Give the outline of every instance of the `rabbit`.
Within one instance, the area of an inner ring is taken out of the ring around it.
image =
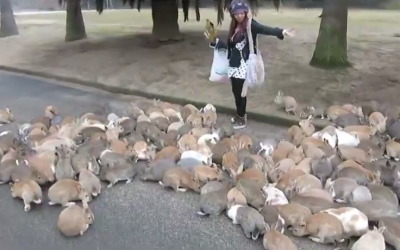
[[[187,117],[186,122],[188,124],[193,128],[198,128],[202,127],[202,126],[204,122],[204,117],[199,113],[195,114],[192,114]]]
[[[49,205],[61,204],[62,206],[66,206],[70,205],[75,204],[74,200],[80,200],[88,202],[90,201],[90,197],[88,193],[84,189],[81,183],[71,179],[63,179],[58,181],[51,186],[48,191]]]
[[[331,208],[336,208],[343,207],[343,204],[330,202],[323,198],[311,196],[307,196],[297,193],[296,194],[295,194],[289,199],[290,203],[294,202],[303,205],[307,207],[311,210],[313,214],[319,213],[320,211],[325,210]]]
[[[71,155],[70,157],[71,152],[66,147],[62,146],[60,147],[56,147],[56,155],[58,159],[55,168],[55,176],[57,180],[66,179],[74,179],[74,178],[76,174],[72,166],[71,161]]]
[[[291,192],[302,193],[314,188],[321,189],[322,189],[323,186],[321,182],[318,178],[313,175],[309,174],[305,174],[297,177],[292,184]]]
[[[384,154],[384,157],[388,159],[393,159],[396,161],[400,161],[400,143],[396,142],[394,138],[393,138],[386,142]]]
[[[278,162],[275,166],[268,174],[268,178],[271,182],[275,182],[280,179],[281,176],[291,170],[296,166],[295,162],[290,158],[286,158]]]
[[[203,126],[207,128],[210,128],[215,127],[216,121],[217,123],[217,115],[216,111],[210,110],[206,110],[208,111],[204,111],[203,115],[202,113],[203,119]]]
[[[8,124],[14,121],[14,116],[10,108],[6,108],[4,109],[0,109],[0,124]]]
[[[353,160],[358,163],[360,164],[364,164],[366,163],[375,161],[375,160],[372,155],[372,150],[368,151],[370,152],[365,152],[364,150],[352,147],[341,145],[342,146],[338,146],[338,153],[341,159],[346,160]]]
[[[331,161],[331,159],[336,155],[334,155],[329,158],[327,157],[323,157],[322,159],[318,160],[313,160],[311,166],[312,174],[320,179],[322,184],[324,185],[326,181],[332,174],[334,170],[334,167]]]
[[[296,115],[297,105],[296,99],[291,96],[284,96],[282,91],[279,91],[277,95],[274,100],[274,104],[275,103],[281,107],[284,108],[286,113],[292,113],[295,115]]]
[[[369,221],[373,221],[375,222],[379,221],[380,218],[385,217],[391,217],[395,218],[400,215],[399,211],[398,213],[398,208],[391,203],[383,200],[369,200],[371,201],[367,201],[351,203],[350,206],[356,208],[362,212],[367,216]]]
[[[93,157],[86,153],[76,153],[72,155],[71,160],[71,164],[73,169],[76,174],[79,174],[81,170],[86,169],[87,169],[97,175],[99,174],[100,170],[100,168],[97,161],[95,157]]]
[[[157,117],[153,119],[151,119],[151,123],[156,126],[159,130],[163,132],[167,132],[170,124],[169,119],[166,117]]]
[[[300,118],[303,119],[307,118],[311,116],[313,118],[320,118],[321,120],[325,119],[326,115],[326,109],[321,107],[322,108],[316,108],[313,106],[307,106],[302,110],[304,111],[300,114]]]
[[[328,120],[333,121],[334,121],[341,115],[349,114],[350,112],[343,107],[344,106],[336,105],[332,105],[328,107],[327,112],[326,110]]]
[[[248,205],[246,197],[244,196],[242,192],[241,192],[235,187],[234,187],[230,189],[227,195],[228,207],[229,210],[230,206],[230,205],[239,204],[244,205]],[[234,200],[234,203],[233,202]]]
[[[89,141],[85,142],[76,149],[75,154],[79,154],[81,153],[90,155],[97,159],[100,159],[101,154],[106,150],[108,146],[108,142],[105,140],[101,140],[99,141]]]
[[[400,248],[400,238],[399,240],[400,232],[400,225],[399,221],[392,219],[394,218],[388,217],[384,217],[380,219],[378,224],[379,228],[385,228],[384,232],[383,233],[384,238],[387,243],[395,248],[395,250],[399,250]]]
[[[261,186],[268,182],[265,174],[259,169],[255,168],[251,168],[244,171],[241,170],[244,168],[240,167],[236,175],[236,173],[235,172],[233,176],[235,181],[242,179],[252,180],[255,183],[260,185]]]
[[[386,124],[388,117],[385,117],[382,113],[378,112],[374,112],[370,114],[368,118],[369,124],[371,126],[376,128],[378,132],[383,133],[387,130],[386,129],[387,124]]]
[[[386,249],[385,240],[383,234],[385,230],[385,226],[378,229],[375,226],[372,231],[369,231],[363,235],[355,242],[351,248],[351,250],[384,250]]]
[[[292,125],[288,130],[288,134],[290,138],[290,141],[296,146],[300,145],[301,142],[306,136],[303,131],[299,126],[295,125]]]
[[[341,131],[337,129],[335,129],[335,131],[337,139],[337,145],[341,146],[342,145],[352,147],[357,147],[360,143],[360,139],[357,133],[352,134],[344,131]]]
[[[323,210],[322,213],[327,213],[334,216],[341,221],[343,226],[345,237],[349,238],[354,236],[359,237],[368,232],[369,228],[368,219],[366,215],[359,210],[355,208],[349,207],[341,207],[343,208],[331,209]]]
[[[292,234],[297,237],[306,236],[315,242],[325,244],[336,244],[344,241],[344,230],[341,221],[334,216],[327,213],[318,213],[306,218],[303,222],[296,226],[292,228]]]
[[[387,186],[394,186],[395,184],[400,182],[400,171],[397,171],[396,165],[390,163],[390,161],[387,161],[386,164],[381,166],[378,171],[380,171],[381,175],[380,176],[381,183]]]
[[[294,167],[293,170],[299,170],[303,171],[303,172],[308,174],[311,173],[311,166],[313,159],[311,158],[307,158],[307,157],[305,158]]]
[[[293,151],[288,154],[288,158],[290,158],[294,160],[295,164],[297,164],[301,162],[305,157],[304,152],[302,147],[296,147]]]
[[[190,130],[189,134],[195,136],[197,140],[202,136],[206,134],[209,134],[211,132],[210,128],[206,128],[200,127],[202,128],[194,128]]]
[[[207,182],[204,186],[202,186],[200,194],[202,195],[205,194],[219,190],[223,188],[223,184],[219,181],[209,181],[211,182]]]
[[[400,120],[398,120],[393,123],[389,125],[388,124],[387,133],[391,138],[400,138]]]
[[[266,224],[262,215],[258,211],[251,207],[245,206],[238,204],[233,205],[229,207],[231,208],[227,211],[227,216],[232,220],[233,224],[241,225],[242,228],[246,237],[246,238],[250,239],[257,240],[260,234],[265,234]]]
[[[186,151],[193,150],[197,150],[197,142],[196,138],[192,135],[188,134],[184,134],[178,141],[178,147],[181,153],[185,152]]]
[[[111,165],[107,163],[108,164],[103,165],[103,168],[101,168],[99,176],[100,180],[107,181],[109,182],[109,184],[106,188],[110,188],[114,186],[117,182],[122,181],[127,181],[124,183],[128,184],[131,183],[133,179],[137,174],[136,170],[133,165],[132,163],[126,162],[127,163],[119,164],[113,164]]]
[[[347,114],[338,115],[334,121],[335,125],[339,127],[354,126],[362,125],[362,122],[359,116],[355,114],[351,113],[345,113]]]
[[[234,174],[238,173],[239,168],[242,167],[243,169],[243,163],[240,163],[238,158],[236,154],[233,152],[228,152],[224,154],[222,158],[222,169],[227,171],[231,176],[234,176]]]
[[[176,192],[185,192],[189,189],[199,193],[201,188],[199,181],[187,171],[180,167],[177,167],[169,169],[168,170],[164,172],[164,175],[161,182],[160,180],[159,183],[160,185],[165,187],[169,187],[173,188]]]
[[[361,125],[357,126],[348,126],[343,129],[345,132],[353,134],[357,134],[361,141],[362,140],[367,140],[369,139],[376,134],[377,130],[375,127],[364,125]]]
[[[229,191],[229,187],[223,187],[223,188],[200,196],[199,209],[197,212],[198,215],[206,216],[204,215],[215,216],[220,215],[227,207],[228,200],[227,199],[227,194]]]
[[[380,183],[380,179],[378,175],[368,170],[359,168],[351,167],[346,167],[342,169],[337,171],[332,175],[332,179],[334,180],[341,177],[348,178],[355,180],[359,185],[364,185],[364,186],[370,183]]]
[[[313,124],[312,125],[313,118],[311,116],[306,119],[299,122],[299,125],[303,132],[306,136],[310,136],[315,132],[315,128]]]
[[[91,172],[91,171],[84,169],[83,168],[79,174],[79,181],[86,192],[90,193],[92,196],[97,197],[101,192],[101,183],[98,177]]]
[[[188,104],[184,106],[181,112],[183,120],[186,121],[187,121],[188,117],[192,114],[196,114],[200,113],[199,109],[197,109],[194,105],[190,104]]]
[[[170,124],[167,130],[167,132],[175,131],[179,131],[180,128],[185,125],[182,121],[177,121],[179,122],[174,122]]]
[[[339,178],[333,181],[329,178],[328,178],[325,185],[325,189],[330,193],[333,198],[335,202],[342,203],[346,203],[351,195],[353,191],[358,185],[356,181],[352,179],[348,178]]]
[[[87,230],[94,220],[94,216],[87,203],[83,201],[83,208],[73,203],[63,210],[61,212],[58,219],[57,226],[60,232],[64,235],[68,237],[78,236],[82,236]]]
[[[277,146],[277,147],[272,154],[272,158],[274,163],[276,163],[283,159],[287,158],[288,154],[293,151],[296,147],[296,146],[291,143],[287,141],[280,141]]]
[[[324,199],[329,202],[334,202],[334,200],[332,196],[329,192],[324,190],[324,189],[313,188],[301,193],[302,196],[306,197],[310,197],[310,196],[319,198]]]
[[[365,186],[357,186],[356,188],[352,190],[350,194],[347,198],[347,202],[351,204],[352,203],[358,203],[363,202],[372,201],[372,195],[369,189]]]
[[[11,189],[11,194],[13,198],[17,198],[17,197],[23,200],[24,204],[24,210],[27,212],[31,210],[31,203],[40,204],[42,203],[42,190],[41,188],[35,181],[31,180],[24,180],[14,183],[10,183]]]
[[[284,205],[289,203],[288,200],[283,192],[275,187],[274,185],[267,185],[269,186],[264,186],[262,189],[263,192],[266,197],[266,204],[269,205]]]
[[[264,205],[259,212],[264,218],[265,223],[270,226],[274,226],[278,223],[279,215],[278,207],[280,206]],[[243,204],[241,205],[245,205],[247,204]]]
[[[292,169],[282,175],[277,181],[275,185],[276,188],[284,192],[285,193],[287,193],[290,188],[292,187],[293,183],[297,177],[307,174],[303,171],[298,169]]]
[[[299,249],[297,247],[292,241],[289,237],[283,234],[285,223],[285,222],[282,217],[278,216],[278,223],[276,223],[275,228],[267,230],[263,237],[263,245],[264,249],[269,250],[287,249],[288,250],[295,250]]]
[[[222,181],[224,178],[223,172],[218,168],[216,164],[212,164],[212,166],[210,167],[202,165],[194,167],[193,171],[194,175],[197,179],[199,181],[203,183],[207,183],[207,182],[215,180],[218,181]]]
[[[154,158],[155,162],[157,160],[164,159],[168,159],[168,158],[173,160],[177,163],[181,156],[181,154],[178,148],[174,146],[167,146],[157,153]]]
[[[169,159],[163,159],[151,162],[150,166],[146,169],[143,175],[139,177],[142,181],[156,181],[158,182],[162,180],[165,172],[170,169],[175,168],[177,165],[173,160]]]
[[[17,166],[19,163],[19,161],[15,159],[11,159],[1,162],[0,167],[0,184],[3,184],[8,183],[12,180],[12,176],[14,172],[14,170]]]
[[[255,183],[251,180],[245,179],[241,179],[236,182],[235,187],[243,194],[247,201],[249,205],[253,207],[258,210],[262,208],[265,204],[266,198],[261,190],[261,189],[263,185],[257,184],[259,183]]]
[[[321,149],[311,144],[304,144],[306,145],[302,145],[304,152],[304,154],[306,158],[310,158],[314,160],[321,160],[325,155],[324,151]]]
[[[370,184],[366,187],[369,189],[372,196],[372,200],[381,200],[386,201],[392,204],[397,207],[399,206],[399,201],[395,193],[389,188],[381,185]]]
[[[297,203],[290,203],[285,205],[279,206],[277,206],[280,216],[284,219],[285,223],[285,229],[290,229],[299,225],[300,225],[300,223],[304,222],[306,218],[310,217],[312,214],[311,210],[307,207]]]

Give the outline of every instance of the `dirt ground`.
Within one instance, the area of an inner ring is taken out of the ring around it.
[[[201,101],[209,101],[220,105],[233,106],[233,100],[229,85],[212,83],[208,80],[213,52],[208,46],[203,34],[205,19],[216,20],[216,11],[204,9],[201,13],[202,21],[197,23],[192,15],[191,21],[184,23],[182,15],[180,26],[185,38],[184,42],[160,46],[149,39],[151,30],[151,15],[148,10],[142,10],[139,14],[136,10],[106,11],[100,16],[94,12],[85,12],[84,17],[89,39],[68,44],[63,41],[65,33],[65,13],[16,16],[21,35],[0,40],[0,64],[90,80],[112,85],[144,90],[154,93],[171,95]],[[250,111],[264,113],[277,112],[273,101],[278,90],[282,90],[284,94],[294,96],[300,104],[326,105],[330,103],[358,103],[373,99],[400,105],[399,69],[400,61],[400,42],[398,26],[399,11],[379,11],[353,10],[349,12],[348,33],[348,56],[354,67],[346,70],[327,71],[313,68],[308,65],[313,53],[318,32],[320,10],[297,10],[283,9],[283,14],[277,14],[272,10],[260,10],[255,19],[266,25],[287,28],[292,27],[297,30],[297,37],[281,41],[273,37],[259,37],[260,47],[263,53],[268,80],[263,88],[250,92],[248,104]],[[224,39],[229,21],[227,20],[222,24],[220,37]]]

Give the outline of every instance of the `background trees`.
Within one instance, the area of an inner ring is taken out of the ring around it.
[[[0,0],[0,16],[1,14],[0,21],[0,37],[5,37],[14,36],[19,34],[18,28],[16,23],[13,11],[12,5],[10,0]]]

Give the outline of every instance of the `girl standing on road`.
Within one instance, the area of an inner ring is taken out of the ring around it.
[[[230,6],[231,19],[232,18],[229,30],[229,37],[227,43],[225,43],[219,40],[211,41],[210,46],[216,49],[227,49],[229,63],[228,76],[231,80],[231,84],[236,106],[237,115],[231,119],[232,124],[234,129],[241,129],[246,127],[247,123],[246,107],[247,101],[246,96],[242,97],[242,90],[246,78],[247,68],[247,62],[250,53],[249,42],[247,35],[247,27],[249,8],[246,2],[237,0],[233,0]],[[275,36],[281,40],[283,40],[284,36],[294,36],[295,33],[293,29],[272,28],[261,24],[252,19],[251,24],[251,31],[254,44],[255,52],[257,52],[256,43],[257,34]],[[206,30],[205,35],[209,40],[209,35]]]

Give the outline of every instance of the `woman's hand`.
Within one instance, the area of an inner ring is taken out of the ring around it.
[[[294,37],[296,33],[294,29],[295,28],[289,28],[291,29],[287,29],[283,30],[282,34],[285,36]]]

